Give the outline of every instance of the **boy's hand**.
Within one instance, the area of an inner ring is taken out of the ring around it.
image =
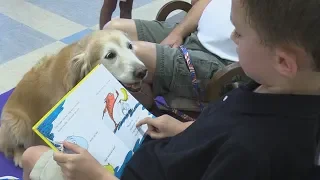
[[[183,38],[180,34],[176,33],[172,33],[174,32],[171,33],[159,44],[163,45],[167,45],[172,47],[173,48],[178,48],[183,42]]]
[[[154,139],[158,139],[175,136],[183,131],[189,126],[193,123],[191,122],[184,123],[168,115],[162,115],[162,116],[155,118],[149,118],[149,117],[142,120],[137,123],[137,127],[141,126],[142,125],[147,124],[148,128],[147,132],[146,133]]]
[[[54,159],[61,168],[65,180],[101,180],[107,176],[110,176],[107,171],[103,168],[101,164],[94,159],[88,152],[88,151],[75,144],[67,142],[64,142],[64,147],[74,152],[76,154],[65,154],[61,152],[56,152],[54,155]]]

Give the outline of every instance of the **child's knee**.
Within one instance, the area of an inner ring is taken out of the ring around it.
[[[41,155],[51,149],[47,148],[49,147],[43,146],[34,146],[29,148],[23,153],[22,158],[22,166],[23,168],[32,169],[32,168],[37,162],[40,159]]]

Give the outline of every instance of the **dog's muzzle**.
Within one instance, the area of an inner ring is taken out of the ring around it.
[[[141,89],[142,79],[141,81],[133,84],[127,84],[121,83],[125,88],[131,92],[139,92]]]
[[[122,83],[122,85],[126,87],[129,91],[134,92],[139,92],[141,89],[142,81],[147,77],[148,71],[146,67],[140,67],[142,68],[137,68],[133,73],[134,78],[138,80],[138,82],[130,84],[128,84]]]
[[[133,74],[135,78],[143,80],[145,78],[146,78],[148,71],[146,68],[140,68],[136,70],[136,72],[135,70]]]

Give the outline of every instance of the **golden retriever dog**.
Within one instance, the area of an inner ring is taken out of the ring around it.
[[[10,97],[4,107],[1,116],[0,139],[0,151],[4,153],[7,157],[13,157],[16,166],[21,166],[21,157],[26,148],[34,145],[45,144],[32,130],[32,126],[44,116],[55,104],[98,64],[103,64],[121,83],[129,85],[136,86],[144,79],[147,74],[147,70],[144,64],[138,59],[134,53],[132,44],[125,34],[119,31],[113,30],[103,30],[101,31],[96,31],[82,39],[61,49],[57,54],[50,56],[44,57],[28,72],[24,76],[18,84]]]

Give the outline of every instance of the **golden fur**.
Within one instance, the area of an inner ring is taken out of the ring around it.
[[[125,83],[135,83],[142,80],[134,76],[134,71],[145,68],[142,62],[137,59],[132,49],[128,49],[129,40],[122,32],[111,30],[104,30],[95,32],[77,42],[65,47],[55,55],[43,57],[30,71],[26,73],[15,89],[5,105],[1,116],[0,139],[0,151],[4,153],[7,157],[13,156],[15,164],[21,166],[21,156],[25,149],[34,145],[44,144],[32,131],[32,126],[39,120],[71,89],[94,67],[98,64],[102,63],[117,79]],[[111,52],[116,53],[117,57],[110,59],[106,59],[106,54]]]

